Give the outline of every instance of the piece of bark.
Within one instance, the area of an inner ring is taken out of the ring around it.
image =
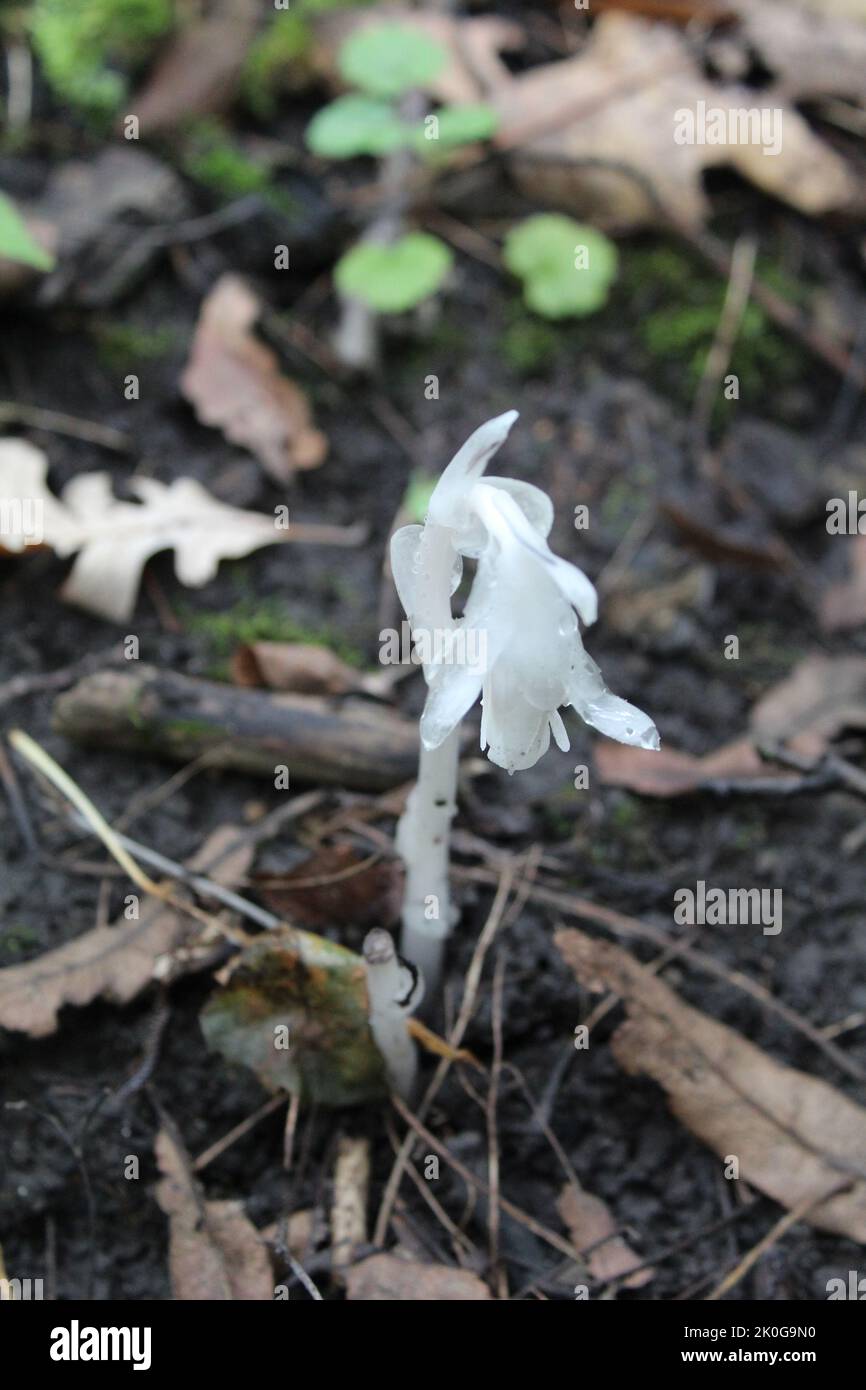
[[[321,698],[262,692],[204,680],[140,664],[135,670],[106,669],[85,677],[55,701],[53,717],[54,730],[81,744],[116,747],[188,763],[208,752],[214,767],[273,777],[278,766],[287,766],[291,780],[381,791],[412,779],[417,769],[418,737],[416,725],[402,716],[359,699],[335,703]]]

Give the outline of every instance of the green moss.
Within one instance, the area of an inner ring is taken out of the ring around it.
[[[701,376],[721,316],[727,288],[725,280],[676,245],[657,243],[632,248],[623,258],[622,299],[614,309],[621,316],[625,311],[639,326],[639,340],[652,362],[669,367],[665,384],[683,403],[691,400]],[[740,398],[771,393],[797,380],[805,370],[806,359],[803,351],[776,327],[760,307],[752,301],[745,310],[729,368],[739,379]],[[755,273],[767,285],[792,304],[805,304],[809,289],[785,274],[771,258],[759,262]],[[725,405],[720,399],[716,407],[720,414]]]
[[[501,341],[502,353],[507,363],[519,376],[545,375],[555,357],[560,338],[556,330],[547,324],[518,311],[503,333]]]
[[[0,934],[0,962],[16,963],[21,957],[32,951],[40,944],[38,934],[34,928],[29,926],[12,924],[5,926]]]
[[[270,181],[270,171],[259,162],[249,156],[233,141],[226,128],[219,120],[209,118],[197,121],[189,128],[187,142],[182,153],[182,166],[188,176],[217,193],[231,199],[266,190]]]
[[[241,80],[241,95],[248,109],[261,120],[271,119],[276,112],[281,89],[290,84],[288,80],[293,70],[304,70],[313,45],[312,17],[321,12],[350,7],[353,0],[292,0],[291,10],[284,10],[273,16],[251,44],[246,58]],[[368,0],[355,0],[355,4],[365,4]]]
[[[117,111],[128,89],[128,79],[116,65],[133,66],[174,26],[175,16],[173,0],[34,0],[29,19],[31,39],[45,77],[57,97],[92,117],[104,119]]]
[[[229,609],[219,612],[204,612],[185,607],[178,613],[187,630],[202,642],[210,659],[210,675],[223,679],[227,676],[229,659],[237,647],[261,641],[305,643],[329,648],[349,664],[361,668],[365,665],[363,655],[337,632],[326,626],[316,628],[299,623],[282,600],[244,597]]]
[[[93,325],[92,332],[96,341],[97,355],[104,366],[111,368],[121,368],[131,361],[147,361],[162,358],[170,354],[177,342],[177,335],[172,327],[164,326],[150,329],[109,319]]]

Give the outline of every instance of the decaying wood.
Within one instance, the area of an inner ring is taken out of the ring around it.
[[[103,747],[110,746],[186,762],[208,753],[212,766],[274,777],[276,768],[286,766],[291,781],[333,784],[356,789],[384,790],[414,778],[418,754],[417,726],[397,713],[359,699],[334,702],[321,698],[250,690],[199,679],[145,665],[129,670],[106,669],[87,676],[55,700],[53,728],[76,742]]]

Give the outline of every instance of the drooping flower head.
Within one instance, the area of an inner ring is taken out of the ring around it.
[[[551,734],[564,752],[570,745],[559,707],[572,706],[588,724],[618,741],[657,750],[658,730],[646,714],[608,690],[597,665],[584,650],[579,623],[589,627],[597,617],[597,593],[582,570],[553,554],[546,543],[553,521],[553,505],[545,493],[529,483],[484,475],[487,464],[509,433],[518,413],[512,410],[484,424],[465,443],[443,473],[433,493],[424,526],[407,526],[394,534],[390,549],[395,583],[414,633],[426,636],[425,651],[436,655],[423,666],[429,690],[421,722],[421,740],[429,750],[439,746],[482,695],[481,745],[493,762],[511,772],[530,767],[548,750]],[[476,573],[462,619],[452,617],[451,597],[460,583],[464,557],[476,561]]]

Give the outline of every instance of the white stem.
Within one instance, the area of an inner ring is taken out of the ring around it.
[[[397,828],[396,844],[406,867],[406,881],[402,919],[401,952],[423,973],[428,1000],[432,1000],[439,990],[445,941],[453,925],[449,886],[449,846],[451,821],[455,813],[460,739],[458,726],[436,750],[421,749],[417,782],[407,800],[406,808]]]
[[[370,1028],[384,1063],[391,1087],[405,1099],[410,1099],[414,1087],[417,1064],[415,1044],[407,1029],[406,1020],[420,1001],[421,991],[417,977],[400,961],[389,933],[382,929],[373,929],[366,936],[363,945],[367,984]]]

